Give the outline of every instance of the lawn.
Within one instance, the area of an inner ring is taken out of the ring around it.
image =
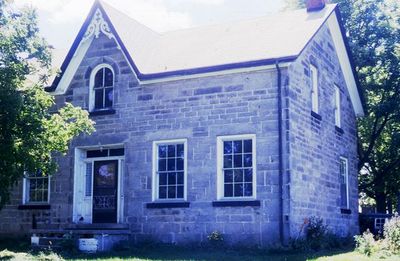
[[[140,248],[125,251],[114,252],[107,254],[62,253],[58,254],[52,252],[45,253],[41,252],[32,252],[28,250],[3,250],[0,246],[0,260],[54,260],[94,260],[103,261],[126,260],[145,261],[168,260],[178,261],[179,260],[211,260],[248,261],[266,260],[289,261],[311,260],[326,261],[344,261],[348,260],[355,261],[387,260],[389,261],[400,260],[400,256],[385,257],[381,254],[377,254],[372,257],[367,257],[351,250],[347,251],[318,252],[316,253],[270,253],[266,251],[258,250],[244,250],[238,251],[217,249],[195,249],[164,246]]]

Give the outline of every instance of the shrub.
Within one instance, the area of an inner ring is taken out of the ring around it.
[[[222,245],[224,240],[224,238],[222,234],[218,231],[212,231],[207,237],[207,238],[209,242],[212,247],[218,247]]]
[[[396,253],[400,253],[400,216],[396,216],[391,219],[387,221],[386,222],[384,226],[384,236],[389,248],[391,252]]]
[[[322,248],[324,241],[324,240],[327,235],[328,230],[327,229],[323,222],[323,219],[318,217],[310,217],[308,220],[306,228],[305,226],[305,231],[306,239],[308,243],[310,248],[314,250],[318,250]]]
[[[368,230],[361,235],[358,235],[353,238],[355,238],[356,246],[356,250],[361,253],[365,255],[369,256],[378,250],[378,245],[374,238],[374,235]]]
[[[219,242],[223,241],[223,235],[218,231],[214,231],[207,236],[207,237],[210,242]]]

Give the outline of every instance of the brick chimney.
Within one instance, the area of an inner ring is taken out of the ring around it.
[[[306,2],[307,12],[310,12],[322,10],[325,6],[325,0],[307,0]]]

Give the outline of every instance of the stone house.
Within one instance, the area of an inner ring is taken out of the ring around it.
[[[96,132],[91,135],[83,135],[72,141],[68,155],[58,157],[59,172],[50,177],[28,175],[15,190],[12,201],[0,213],[0,232],[20,234],[68,231],[86,235],[130,238],[136,242],[149,239],[180,244],[206,241],[211,232],[218,231],[231,243],[267,246],[299,235],[306,219],[312,216],[322,217],[332,231],[343,236],[358,233],[357,147],[356,118],[364,113],[337,5],[331,4],[244,21],[175,31],[159,34],[140,24],[120,11],[100,1],[96,1],[61,66],[61,72],[48,89],[55,97],[58,108],[69,102],[86,109],[96,124]]]

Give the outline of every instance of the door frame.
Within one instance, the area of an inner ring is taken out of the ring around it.
[[[94,161],[113,160],[118,160],[117,191],[117,224],[123,223],[124,211],[124,188],[123,184],[124,180],[125,164],[125,156],[95,157],[97,158],[86,158],[86,151],[96,149],[124,148],[124,145],[106,145],[108,146],[84,147],[75,148],[74,171],[73,185],[74,189],[73,194],[73,210],[72,217],[73,223],[80,223],[93,224],[92,220],[93,216],[93,202],[94,170]],[[92,163],[91,184],[91,192],[89,197],[85,197],[86,179],[85,181],[86,169],[86,163]],[[79,206],[78,204],[83,204],[86,198],[86,205],[90,200],[90,209],[87,205],[86,211],[83,206]],[[82,221],[80,220],[85,214],[90,216],[87,220]],[[91,213],[87,213],[88,210]]]

